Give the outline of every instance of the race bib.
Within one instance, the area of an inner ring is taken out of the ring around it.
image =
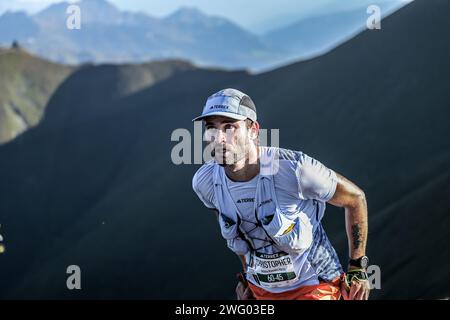
[[[286,286],[294,282],[298,279],[298,275],[296,274],[291,256],[287,253],[283,252],[272,254],[268,254],[255,252],[252,255],[251,263],[249,269],[249,273],[252,274],[262,287],[270,288]]]

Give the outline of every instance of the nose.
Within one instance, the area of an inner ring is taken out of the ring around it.
[[[218,130],[217,137],[217,142],[222,144],[226,142],[227,140],[227,133],[223,130]]]
[[[214,143],[219,144],[226,142],[227,138],[227,133],[222,130],[216,129],[209,129],[211,130],[207,131],[207,140]]]

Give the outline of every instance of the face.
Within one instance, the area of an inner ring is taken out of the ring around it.
[[[248,152],[251,141],[250,131],[247,127],[245,120],[237,120],[221,116],[211,116],[205,119],[205,140],[209,142],[209,146],[212,150],[212,154],[219,165],[225,166],[234,164],[240,160],[245,158]]]

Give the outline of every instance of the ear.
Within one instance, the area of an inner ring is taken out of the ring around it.
[[[249,134],[251,139],[253,140],[258,138],[259,136],[259,134],[260,126],[258,122],[253,122],[252,125],[249,130]]]

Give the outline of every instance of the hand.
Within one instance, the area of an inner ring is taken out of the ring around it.
[[[248,286],[246,288],[245,286],[242,282],[238,282],[236,289],[237,300],[254,300],[253,294]]]
[[[344,300],[368,300],[368,299],[370,292],[370,285],[368,280],[362,280],[358,281],[353,281],[349,291],[348,290],[348,286],[344,283],[341,284],[341,293]]]
[[[365,279],[361,279],[357,277],[353,277],[352,281],[348,284],[345,280],[341,282],[341,293],[344,300],[368,300],[371,288],[369,280],[367,278],[367,273]],[[351,267],[348,272],[350,274],[353,272]]]
[[[239,280],[236,289],[237,300],[253,300],[255,299],[252,292],[247,283],[245,279],[243,278],[241,273],[240,272],[237,276]]]

